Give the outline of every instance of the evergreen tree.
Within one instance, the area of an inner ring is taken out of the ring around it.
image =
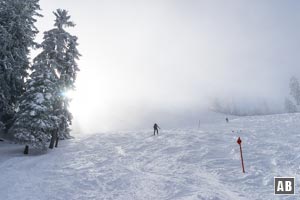
[[[78,66],[76,62],[80,55],[77,49],[77,37],[72,35],[65,30],[65,28],[75,26],[75,24],[70,21],[70,17],[67,11],[59,9],[53,14],[56,16],[54,27],[55,25],[55,28],[44,33],[44,40],[42,44],[44,51],[40,55],[49,61],[49,65],[56,73],[59,78],[58,82],[58,86],[59,92],[56,93],[56,101],[55,110],[56,116],[60,119],[59,130],[59,137],[62,139],[70,137],[70,129],[69,127],[72,121],[72,116],[69,110],[69,105],[70,99],[65,95],[67,91],[72,90],[76,87],[74,85],[77,73],[79,70]]]
[[[297,105],[300,105],[300,87],[298,79],[295,77],[291,77],[290,82],[290,95],[294,98]]]
[[[288,113],[293,113],[297,112],[297,108],[295,104],[288,98],[286,98],[285,101],[285,108]]]
[[[11,120],[17,108],[17,102],[19,97],[24,93],[25,87],[25,80],[28,76],[29,62],[29,56],[30,48],[36,46],[34,39],[38,31],[34,24],[36,21],[35,16],[41,16],[38,12],[40,8],[37,0],[2,0],[0,3],[0,75],[0,121],[4,123],[8,129]]]
[[[36,59],[32,68],[33,72],[31,73],[30,78],[26,83],[26,91],[22,97],[20,103],[19,109],[20,109],[16,115],[15,121],[12,127],[10,128],[9,133],[13,135],[15,139],[18,143],[28,145],[37,148],[42,149],[46,149],[46,145],[50,138],[53,133],[57,130],[58,126],[58,118],[54,114],[55,99],[55,95],[57,91],[57,84],[58,78],[54,70],[49,67],[49,60],[45,59],[41,56]]]

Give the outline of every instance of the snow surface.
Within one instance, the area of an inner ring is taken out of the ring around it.
[[[11,200],[19,199],[26,200],[66,199],[75,200],[87,199],[136,200],[142,199],[161,200],[168,199],[191,200],[195,199],[206,200],[246,200],[295,199],[300,198],[300,144],[300,114],[284,115],[278,115],[247,117],[232,119],[228,125],[225,121],[212,124],[203,124],[198,131],[190,129],[162,130],[159,136],[152,136],[152,130],[135,132],[109,133],[79,136],[75,139],[61,142],[59,149],[51,150],[47,154],[22,156],[23,146],[11,145],[0,141],[0,199]],[[274,196],[273,181],[274,176],[289,176],[296,177],[296,196]],[[246,174],[242,173],[240,160],[239,147],[235,140],[241,135],[244,157]]]

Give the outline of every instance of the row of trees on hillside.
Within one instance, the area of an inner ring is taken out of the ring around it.
[[[247,107],[246,102],[242,102],[242,104],[237,103],[233,100],[229,101],[223,100],[216,98],[212,103],[212,110],[222,113],[227,114],[242,116],[253,115],[257,115],[272,114],[278,112],[283,109],[274,110],[270,109],[268,105],[265,101],[258,101],[254,103],[253,102],[248,105],[252,105]],[[285,110],[285,112],[291,113],[300,112],[300,87],[299,80],[295,77],[294,76],[290,78],[289,85],[289,92],[290,96],[285,98],[284,106]]]
[[[36,17],[42,17],[39,13],[40,8],[38,0],[2,0],[0,3],[0,109],[0,127],[4,133],[6,138],[12,139],[19,143],[45,150],[50,139],[52,147],[54,140],[70,138],[70,127],[72,120],[72,116],[69,110],[69,105],[70,99],[65,95],[67,91],[74,89],[74,85],[77,73],[79,69],[76,62],[80,55],[77,49],[77,37],[72,35],[65,30],[65,28],[74,26],[67,11],[59,9],[54,12],[55,18],[54,28],[44,33],[43,43],[38,44],[34,41],[38,31],[35,25]],[[31,49],[41,49],[40,53],[30,62],[29,54]]]
[[[259,115],[270,114],[273,112],[269,107],[266,101],[262,100],[254,102],[250,102],[248,103],[243,101],[237,102],[232,99],[231,100],[227,100],[216,98],[215,98],[212,103],[211,108],[213,111],[226,114],[240,116]]]

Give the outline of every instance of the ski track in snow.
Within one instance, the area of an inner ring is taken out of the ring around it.
[[[48,199],[63,200],[67,199],[76,200],[82,199],[129,200],[154,200],[174,200],[192,200],[196,199],[205,200],[244,200],[295,199],[300,193],[298,188],[300,184],[298,175],[300,171],[300,148],[299,144],[300,136],[300,114],[289,115],[278,115],[235,118],[228,123],[220,123],[203,125],[199,130],[162,130],[159,136],[152,136],[152,130],[147,131],[120,133],[110,133],[81,136],[75,139],[61,142],[59,149],[49,150],[48,154],[25,156],[21,155],[23,146],[10,145],[0,142],[0,168],[1,172],[0,185],[0,200],[44,200]],[[273,176],[296,176],[296,196],[274,196],[273,185]],[[242,173],[240,160],[239,147],[235,140],[241,135],[246,174]]]

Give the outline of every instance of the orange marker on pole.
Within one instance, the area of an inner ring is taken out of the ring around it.
[[[242,149],[241,145],[242,141],[240,138],[240,136],[237,141],[238,145],[239,143],[240,149],[241,159],[242,165],[243,173],[245,173],[244,164],[243,160]]]

